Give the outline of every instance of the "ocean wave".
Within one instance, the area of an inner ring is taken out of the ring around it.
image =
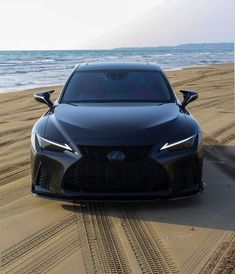
[[[2,72],[0,68],[0,75],[13,75],[24,74],[28,74],[46,72],[51,72],[62,71],[66,70],[68,71],[73,69],[74,67],[74,65],[65,65],[67,66],[51,67],[47,67],[37,68],[33,67],[33,68],[29,66],[27,69],[23,70],[11,70],[13,69],[7,70],[2,70]]]
[[[56,62],[56,59],[38,59],[40,60],[35,60],[29,61],[32,63],[51,63]]]
[[[167,53],[165,54],[157,54],[153,56],[159,57],[172,56],[176,54],[171,53]]]
[[[56,59],[50,59],[34,60],[5,60],[7,61],[3,60],[0,59],[1,63],[0,62],[0,66],[8,66],[23,65],[38,64],[42,64],[47,63],[45,64],[51,63],[55,63],[56,61]]]

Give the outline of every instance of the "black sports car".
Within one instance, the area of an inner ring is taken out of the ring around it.
[[[199,124],[187,110],[186,105],[198,97],[197,92],[182,90],[183,96],[182,103],[177,99],[164,73],[156,64],[148,63],[90,63],[80,65],[76,67],[66,83],[63,90],[55,103],[50,102],[50,91],[35,94],[35,100],[48,104],[49,110],[37,121],[32,130],[31,141],[32,193],[39,196],[80,201],[85,200],[140,200],[173,199],[197,195],[203,193],[202,172],[203,155],[202,144],[202,134]]]

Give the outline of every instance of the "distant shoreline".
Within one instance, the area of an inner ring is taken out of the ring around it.
[[[0,96],[4,94],[13,93],[27,92],[38,91],[44,89],[44,90],[49,89],[62,89],[62,88],[64,84],[56,83],[55,84],[47,85],[43,85],[27,86],[25,88],[22,86],[16,89],[12,90],[8,90],[0,91]],[[235,63],[233,62],[225,62],[227,63],[214,64],[198,65],[183,67],[168,69],[163,70],[166,71],[170,71],[168,72],[175,71],[190,69],[193,69],[204,68],[213,66],[230,65]]]
[[[45,51],[79,51],[83,52],[88,51],[103,51],[124,50],[142,50],[168,48],[194,48],[196,47],[215,48],[223,46],[227,46],[230,50],[230,48],[234,48],[234,43],[235,42],[232,41],[228,42],[221,42],[209,43],[211,42],[187,43],[171,45],[150,46],[138,47],[135,46],[125,47],[112,48],[94,49],[89,48],[87,49],[42,49],[44,50],[36,49],[22,49],[16,50],[18,49],[8,50],[0,50],[0,52],[26,52],[30,51],[34,52]]]

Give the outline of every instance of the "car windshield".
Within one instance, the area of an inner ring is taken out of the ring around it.
[[[65,103],[82,102],[149,102],[168,102],[172,101],[172,93],[168,83],[163,74],[158,71],[76,71],[69,81],[65,90],[61,101]]]

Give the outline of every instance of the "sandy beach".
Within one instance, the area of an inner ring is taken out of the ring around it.
[[[36,91],[45,90],[40,88],[10,93],[0,94],[0,176],[1,210],[1,255],[2,273],[159,273],[223,273],[235,273],[235,156],[234,63],[167,71],[167,75],[177,95],[181,99],[180,89],[195,89],[199,94],[199,99],[191,104],[188,109],[201,124],[204,135],[206,158],[205,156],[203,179],[206,185],[205,193],[199,198],[184,200],[131,205],[113,205],[96,203],[82,206],[66,202],[47,200],[34,197],[30,194],[30,161],[29,148],[31,128],[38,118],[47,110],[46,106],[35,101],[33,95]],[[62,87],[56,85],[53,100],[57,97]]]

